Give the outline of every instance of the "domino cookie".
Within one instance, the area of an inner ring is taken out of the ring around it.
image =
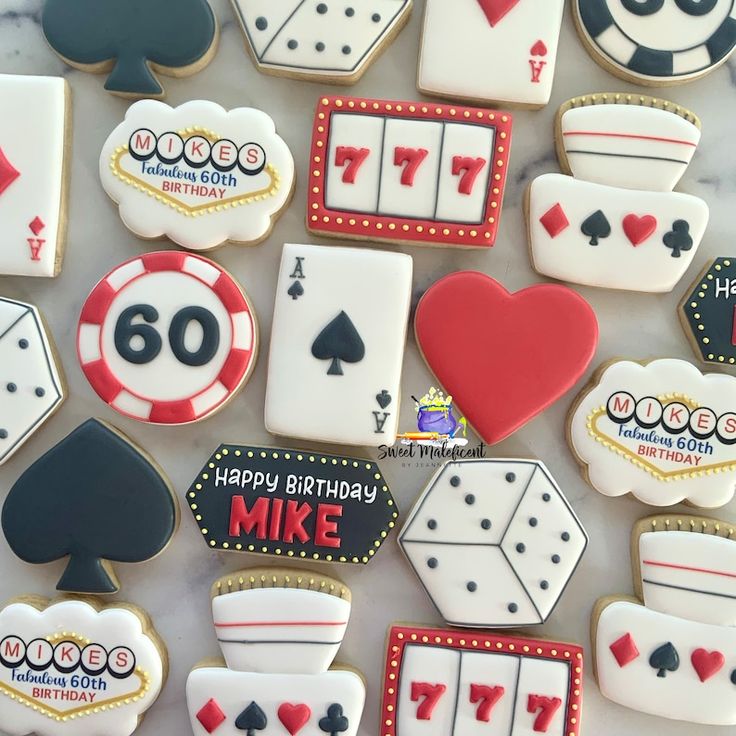
[[[631,493],[642,502],[655,506],[670,506],[684,501],[705,508],[716,508],[730,502],[736,488],[736,378],[721,374],[702,374],[693,364],[677,359],[659,359],[646,363],[622,360],[605,363],[573,403],[568,418],[568,442],[590,485],[602,494],[615,497]]]
[[[695,80],[709,73],[726,62],[736,46],[736,7],[732,0],[572,0],[573,15],[578,32],[583,44],[596,62],[613,74],[632,83],[649,86],[667,86]]]
[[[195,74],[209,64],[216,52],[219,33],[216,18],[207,0],[179,0],[172,4],[171,0],[107,0],[101,8],[97,0],[45,0],[41,20],[44,34],[51,48],[68,64],[82,71],[108,75],[104,88],[112,93],[126,98],[163,97],[165,93],[157,74],[179,77]]]
[[[70,89],[64,79],[55,77],[9,75],[1,74],[0,79],[0,97],[3,101],[3,114],[0,118],[0,220],[3,224],[3,245],[0,251],[0,275],[54,277],[60,272],[65,248],[68,177],[71,143],[71,112]]]
[[[505,104],[536,109],[543,107],[549,102],[554,78],[559,37],[565,2],[561,0],[546,0],[542,3],[531,0],[426,0],[418,73],[418,89],[424,94],[479,103]]]
[[[327,455],[316,452],[222,444],[197,475],[187,494],[187,501],[208,547],[236,552],[247,552],[330,562],[367,564],[374,556],[395,525],[398,511],[386,481],[378,465],[369,460]]]
[[[709,261],[684,295],[678,307],[678,314],[683,328],[698,359],[707,364],[733,366],[736,362],[736,261],[729,257],[720,257]]]
[[[563,104],[557,116],[555,137],[561,167],[568,176],[547,173],[534,180],[528,189],[525,203],[528,225],[530,256],[534,269],[541,275],[590,286],[657,293],[671,291],[691,264],[703,238],[710,214],[706,203],[697,197],[672,191],[689,164],[700,140],[700,122],[692,113],[672,103],[649,97],[617,93],[604,93],[575,98]]]
[[[695,517],[659,516],[642,520],[635,526],[632,541],[635,586],[640,599],[613,596],[599,600],[593,612],[592,637],[598,683],[604,696],[626,707],[661,717],[709,725],[736,725],[736,713],[733,691],[736,680],[736,610],[733,605],[736,574],[736,544],[733,526],[725,522]]]
[[[147,613],[135,606],[121,602],[103,606],[93,599],[82,598],[49,600],[25,595],[0,608],[0,723],[7,736],[25,736],[32,733],[41,736],[130,736],[157,699],[167,678],[168,662],[166,647],[155,631]]]
[[[63,371],[50,333],[38,309],[32,305],[0,296],[0,465],[8,461],[58,408],[66,398],[67,392]]]
[[[265,426],[272,434],[322,442],[373,447],[392,444],[396,441],[400,400],[400,381],[410,306],[413,263],[410,256],[376,250],[309,245],[286,244],[283,250],[277,287],[271,337],[265,405]]]
[[[138,563],[152,559],[166,548],[178,525],[178,504],[162,471],[127,438],[114,428],[91,418],[81,425],[24,471],[9,492],[2,510],[2,528],[9,546],[20,559],[30,564],[44,564],[67,557],[66,568],[56,588],[61,591],[84,594],[110,594],[118,592],[120,587],[110,562]]]
[[[168,425],[188,424],[209,417],[232,399],[247,381],[255,364],[259,345],[257,319],[247,296],[235,279],[219,265],[203,257],[174,251],[146,253],[121,264],[104,277],[94,288],[83,305],[77,333],[78,358],[88,381],[100,398],[121,414],[143,422]]]
[[[243,731],[273,736],[287,732],[292,736],[301,733],[356,736],[365,702],[365,687],[361,674],[351,669],[331,666],[341,644],[350,615],[351,597],[349,589],[337,580],[295,569],[253,568],[217,580],[212,591],[212,606],[215,629],[225,661],[216,666],[205,662],[192,670],[187,681],[186,696],[194,736],[216,733],[220,736],[242,736]]]
[[[418,346],[431,371],[479,436],[489,445],[497,444],[515,432],[570,390],[585,372],[595,352],[598,340],[598,323],[592,308],[580,295],[564,286],[549,284],[534,285],[512,294],[491,277],[475,271],[462,271],[445,276],[427,290],[417,305],[414,327]]]
[[[144,100],[130,107],[123,122],[109,135],[100,157],[100,178],[105,191],[118,206],[121,220],[137,236],[146,240],[165,237],[190,250],[210,250],[228,241],[249,245],[258,243],[268,237],[276,220],[290,202],[295,182],[294,161],[287,145],[277,133],[273,120],[265,113],[252,108],[239,108],[227,111],[213,101],[192,101],[175,108],[154,100]]]
[[[547,468],[537,460],[494,459],[472,461],[448,462],[438,470],[416,502],[399,535],[399,544],[430,598],[449,625],[489,628],[542,624],[548,619],[577,567],[588,541],[585,531]]]
[[[406,244],[472,248],[485,248],[494,245],[500,220],[511,143],[512,119],[510,113],[432,103],[391,101],[359,98],[325,97],[318,102],[312,139],[310,185],[308,190],[307,227],[311,232],[334,237]]]
[[[354,0],[351,4],[305,0],[283,0],[276,4],[269,0],[232,0],[234,9],[243,31],[247,47],[260,72],[286,77],[339,84],[353,84],[361,78],[370,65],[393,40],[408,22],[412,8],[412,0]]]
[[[579,645],[468,630],[444,630],[419,625],[401,624],[389,628],[382,707],[382,732],[388,736],[480,736],[484,734],[579,736],[581,732],[583,685],[583,650]]]

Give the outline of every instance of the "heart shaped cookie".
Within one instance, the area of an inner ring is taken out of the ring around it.
[[[535,285],[512,294],[492,278],[479,272],[465,271],[448,275],[430,287],[420,301],[416,311],[415,331],[418,344],[429,367],[481,438],[489,445],[496,444],[512,434],[568,391],[582,375],[594,355],[598,339],[597,319],[591,307],[579,294],[564,286],[548,284]]]

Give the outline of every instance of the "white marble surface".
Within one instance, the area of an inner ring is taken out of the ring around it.
[[[46,46],[39,25],[41,0],[0,0],[0,72],[64,75],[72,85],[74,109],[74,150],[68,251],[62,275],[53,281],[0,277],[0,294],[37,303],[48,317],[65,366],[71,396],[59,412],[0,472],[0,501],[25,467],[89,416],[99,416],[119,426],[152,453],[168,473],[180,497],[209,454],[221,440],[273,444],[262,423],[268,334],[281,243],[313,240],[304,231],[307,151],[314,103],[328,87],[265,77],[256,72],[244,49],[240,31],[227,0],[213,1],[223,31],[219,53],[213,63],[195,78],[165,81],[170,104],[206,97],[228,107],[253,105],[269,111],[295,155],[299,177],[295,199],[267,242],[251,250],[228,246],[214,256],[242,281],[256,307],[265,337],[256,373],[240,396],[215,418],[190,428],[156,428],[125,420],[103,405],[88,385],[76,361],[74,342],[76,320],[83,300],[97,279],[120,261],[151,248],[128,233],[98,183],[98,154],[108,133],[122,119],[128,103],[104,93],[102,79],[67,68]],[[704,121],[704,143],[679,188],[707,199],[713,216],[705,241],[684,281],[668,296],[646,296],[580,289],[598,313],[602,337],[596,363],[618,355],[641,359],[657,356],[693,357],[677,321],[675,307],[684,289],[709,257],[733,253],[732,230],[736,177],[733,121],[736,117],[736,60],[709,77],[665,92],[667,97],[696,111]],[[189,733],[183,687],[190,668],[201,658],[218,654],[209,611],[208,587],[216,576],[268,559],[212,552],[205,548],[189,511],[184,506],[181,527],[169,549],[153,562],[139,566],[116,566],[123,586],[120,598],[148,608],[170,650],[171,673],[163,694],[138,731],[141,736],[180,736]],[[492,452],[496,455],[538,456],[549,465],[586,526],[592,540],[579,571],[550,621],[532,633],[588,644],[590,607],[599,595],[632,592],[628,545],[631,523],[651,510],[632,499],[605,499],[586,486],[564,442],[563,419],[573,396],[568,396]],[[540,280],[529,265],[521,207],[523,190],[533,176],[558,169],[552,146],[552,118],[557,105],[568,97],[596,91],[631,90],[594,64],[578,41],[568,11],[564,23],[557,79],[551,105],[542,112],[517,112],[508,188],[498,243],[491,252],[474,253],[406,248],[415,260],[415,298],[441,275],[462,268],[485,270],[513,290]],[[333,567],[354,590],[354,615],[339,659],[364,670],[369,692],[361,735],[377,735],[384,632],[392,620],[441,623],[392,539],[368,568]],[[605,736],[666,730],[669,736],[733,733],[731,729],[699,728],[644,716],[603,701],[593,680],[591,656],[586,657],[584,733]],[[368,96],[416,99],[414,84],[422,0],[418,0],[414,17],[393,46],[351,91]],[[63,563],[34,568],[18,561],[0,538],[0,599],[27,593],[52,595]],[[402,509],[407,510],[433,470],[395,461],[383,467]],[[433,382],[411,338],[404,364],[403,395],[425,391]],[[413,404],[407,397],[402,405],[402,426],[412,426]],[[719,512],[724,519],[736,520],[735,504]]]

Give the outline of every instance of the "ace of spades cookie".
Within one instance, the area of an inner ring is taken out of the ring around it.
[[[68,86],[62,78],[13,75],[0,75],[0,96],[3,112],[0,118],[0,221],[2,228],[0,239],[0,275],[51,277],[58,275],[61,264],[65,231],[65,197],[66,179],[65,164],[68,154]]]
[[[411,295],[412,261],[410,256],[364,249],[287,244],[283,250],[276,295],[271,341],[265,409],[265,425],[272,434],[310,440],[350,445],[377,446],[395,442],[399,409],[400,379]]]

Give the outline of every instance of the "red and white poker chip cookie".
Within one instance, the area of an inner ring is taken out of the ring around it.
[[[156,424],[185,424],[205,418],[218,409],[243,386],[255,363],[258,345],[258,332],[255,314],[243,290],[230,274],[206,258],[179,252],[169,251],[149,253],[121,264],[104,277],[91,292],[82,309],[77,336],[78,356],[84,373],[97,394],[116,411],[138,420]]]

